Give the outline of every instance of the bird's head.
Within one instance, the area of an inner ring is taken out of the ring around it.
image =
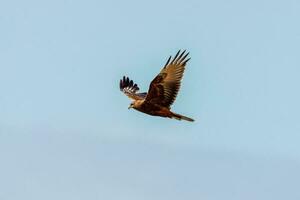
[[[134,102],[131,102],[128,108],[128,109],[133,108],[134,108]]]
[[[143,103],[144,100],[136,100],[132,102],[131,103],[128,108],[128,109],[133,108],[138,110]]]

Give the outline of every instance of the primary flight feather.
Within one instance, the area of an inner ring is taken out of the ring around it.
[[[172,60],[171,55],[168,59],[165,65],[158,75],[153,79],[151,83],[149,88],[148,93],[138,93],[139,89],[138,85],[128,78],[124,76],[120,81],[120,90],[126,95],[133,100],[129,107],[150,115],[163,117],[174,118],[180,120],[195,121],[188,117],[175,113],[170,110],[171,105],[173,104],[180,88],[181,82],[186,64],[191,59],[186,57],[190,54],[185,51],[182,52],[179,50]]]

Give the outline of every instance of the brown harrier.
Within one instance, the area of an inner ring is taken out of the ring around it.
[[[183,119],[189,121],[195,121],[188,117],[179,114],[173,113],[170,109],[170,107],[175,100],[180,87],[181,81],[185,69],[186,63],[191,59],[187,57],[189,53],[185,53],[186,51],[180,53],[180,49],[171,61],[171,55],[168,59],[165,65],[158,75],[152,81],[149,88],[148,93],[136,93],[139,89],[138,85],[128,78],[124,76],[120,81],[120,90],[130,98],[134,100],[130,105],[128,109],[133,108],[139,111],[150,115],[157,116],[172,118],[179,120]]]

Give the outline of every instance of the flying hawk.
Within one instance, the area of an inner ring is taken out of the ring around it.
[[[139,111],[150,115],[163,117],[174,118],[180,120],[195,121],[188,117],[175,113],[170,110],[170,106],[172,105],[175,100],[180,87],[182,77],[185,69],[186,63],[191,59],[186,57],[190,54],[184,50],[181,54],[180,49],[172,60],[171,55],[168,59],[165,65],[158,75],[153,79],[151,83],[149,88],[148,93],[137,93],[139,89],[138,85],[128,78],[124,76],[120,81],[120,89],[125,95],[134,100],[127,109],[133,108]]]

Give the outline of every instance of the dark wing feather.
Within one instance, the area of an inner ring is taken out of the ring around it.
[[[190,59],[191,58],[187,58],[187,57],[189,53],[185,53],[185,49],[182,53],[180,53],[180,49],[172,60],[171,59],[171,55],[168,59],[167,62],[161,71],[154,79],[151,83],[150,86],[148,93],[146,97],[146,101],[148,101],[152,103],[162,105],[160,106],[170,107],[175,100],[181,85],[181,79],[182,79],[186,64]]]
[[[138,90],[139,92],[139,88],[137,84],[136,84],[131,80],[127,77],[123,76],[123,79],[120,80],[120,82],[119,86],[121,91],[130,98],[136,100],[141,100],[145,98],[147,94],[148,93],[137,93]]]

